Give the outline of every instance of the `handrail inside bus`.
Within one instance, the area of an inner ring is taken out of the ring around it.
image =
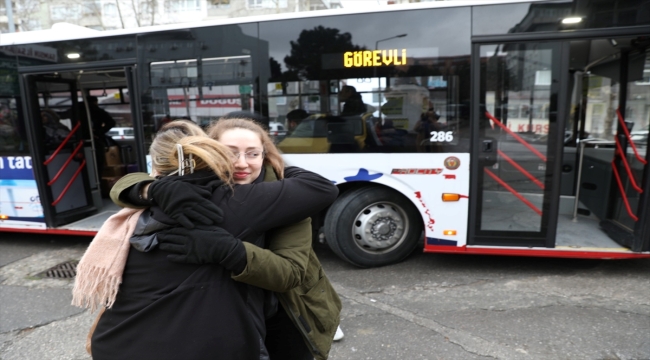
[[[626,208],[628,214],[635,222],[638,221],[638,217],[634,214],[628,201],[626,193],[621,180],[620,175],[618,171],[616,166],[615,161],[612,161],[612,167],[618,187],[621,193],[621,197],[623,201]]]
[[[48,186],[52,186],[58,179],[63,172],[67,167],[74,157],[81,149],[83,146],[83,140],[79,142],[79,143],[70,155],[66,161],[61,167],[57,173],[47,184]]]
[[[508,185],[508,184],[487,168],[484,168],[485,173],[509,191],[516,197],[529,207],[539,215],[542,216],[542,211],[533,204],[519,193],[513,188]]]
[[[542,183],[536,178],[526,170],[522,167],[515,161],[508,156],[500,150],[497,150],[497,153],[502,157],[509,163],[518,170],[524,175],[528,178],[534,183],[542,189],[546,188],[545,187],[543,183]]]
[[[547,158],[536,149],[518,135],[504,125],[497,119],[487,111],[485,113],[487,117],[504,130],[510,135],[545,162],[547,161]]]
[[[487,174],[510,192],[539,215],[542,216],[542,211],[533,204],[498,176],[485,167],[484,170]],[[513,132],[505,126],[497,119],[488,112],[486,110],[486,116],[492,120],[496,124],[504,130],[532,152],[546,162],[546,157],[520,137],[520,136]],[[497,153],[505,160],[525,176],[542,189],[546,188],[543,183],[542,183],[525,169],[502,151],[497,149]]]
[[[62,191],[58,198],[52,202],[52,206],[54,206],[58,204],[69,189],[72,184],[76,179],[80,173],[83,168],[84,168],[86,164],[86,160],[84,159],[82,163],[81,163],[79,167],[73,175],[71,179],[70,179],[68,183]]]
[[[50,158],[43,163],[44,165],[48,165],[58,154],[67,143],[69,140],[79,128],[80,126],[80,122],[78,122],[72,129],[70,132],[57,148],[53,153]]]
[[[637,185],[635,178],[633,174],[630,166],[627,160],[627,156],[623,151],[623,149],[617,137],[615,141],[616,146],[616,150],[617,152],[620,156],[625,169],[628,175],[630,183],[634,189],[635,190],[639,193],[643,193],[643,189]],[[615,166],[614,164],[613,162],[613,166]]]
[[[575,195],[574,199],[573,216],[572,221],[577,223],[578,219],[578,211],[580,194],[581,190],[582,172],[584,159],[585,147],[587,144],[600,145],[614,145],[616,142],[608,140],[586,139],[577,139],[578,146],[580,147],[579,156],[579,161],[577,175],[577,179],[575,183],[575,189],[574,187]]]
[[[640,156],[633,140],[632,139],[628,129],[622,116],[620,112],[620,108],[617,108],[616,112],[619,123],[623,129],[624,132],[628,141],[632,148],[636,158],[642,163],[645,165],[647,164],[647,161]],[[618,138],[617,141],[618,143]],[[623,153],[622,156],[624,155]]]
[[[643,193],[643,189],[639,187],[632,172],[631,168],[627,159],[627,155],[624,150],[617,135],[615,138],[616,151],[620,156],[624,167],[628,175],[631,186],[639,193]],[[624,187],[619,172],[617,168],[615,159],[613,159],[611,163],[615,179],[617,184],[628,215],[636,222],[638,218],[632,210]],[[628,130],[624,120],[620,112],[620,107],[616,111],[618,120],[628,141],[632,148],[636,158],[645,165],[647,165],[647,161],[640,156]]]

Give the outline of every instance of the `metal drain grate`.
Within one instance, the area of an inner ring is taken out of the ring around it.
[[[76,268],[78,263],[77,259],[59,264],[55,266],[36,275],[36,277],[43,278],[74,278],[76,275]]]

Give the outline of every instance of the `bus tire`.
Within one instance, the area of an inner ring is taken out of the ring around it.
[[[419,243],[423,228],[423,224],[419,212],[409,200],[400,194],[388,188],[376,187],[364,187],[347,192],[337,199],[327,212],[325,220],[324,232],[327,243],[334,253],[351,264],[362,268],[383,266],[401,261],[414,251]]]

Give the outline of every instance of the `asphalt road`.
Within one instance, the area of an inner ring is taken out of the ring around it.
[[[344,305],[341,322],[346,337],[333,346],[329,359],[650,359],[650,259],[607,261],[485,256],[442,255],[415,253],[403,263],[376,269],[357,269],[336,258],[325,246],[317,245],[317,252]],[[89,242],[90,238],[0,233],[0,359],[89,359],[84,349],[85,336],[95,314],[70,306],[72,281],[67,279],[42,279],[34,276],[56,264],[80,258]]]

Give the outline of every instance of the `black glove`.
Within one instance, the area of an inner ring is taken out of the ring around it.
[[[189,230],[178,227],[162,231],[157,234],[160,249],[174,253],[166,256],[170,261],[184,263],[202,264],[211,263],[220,264],[227,269],[231,270],[237,274],[241,273],[246,265],[246,251],[242,242],[227,231],[220,227],[214,226],[210,226]]]
[[[148,190],[149,198],[161,208],[163,212],[184,227],[190,229],[194,228],[193,222],[206,225],[210,225],[220,223],[223,219],[223,211],[215,204],[209,200],[213,194],[208,189],[201,187],[182,181],[161,179],[151,183]]]

